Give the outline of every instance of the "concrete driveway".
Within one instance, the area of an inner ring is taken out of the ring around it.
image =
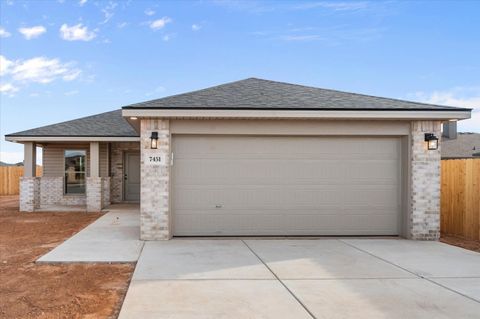
[[[390,239],[248,240],[178,240],[162,242],[147,242],[143,249],[120,314],[120,319],[133,318],[376,318],[480,318],[480,254],[436,242],[420,242]]]

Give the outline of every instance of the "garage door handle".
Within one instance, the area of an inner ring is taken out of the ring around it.
[[[222,208],[222,205],[218,204],[214,206],[216,207],[214,208]]]

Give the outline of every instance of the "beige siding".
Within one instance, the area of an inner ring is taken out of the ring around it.
[[[87,172],[87,176],[89,176],[90,159],[89,144],[76,145],[56,144],[50,144],[48,145],[44,145],[43,150],[43,168],[44,166],[43,176],[50,177],[59,177],[63,176],[64,172],[64,150],[83,149],[87,151],[87,161],[86,166]],[[100,177],[109,177],[108,143],[100,143]]]
[[[108,177],[109,175],[109,165],[108,154],[109,150],[108,143],[100,143],[100,177]]]
[[[43,176],[48,177],[58,177],[63,176],[64,172],[64,149],[56,146],[52,146],[48,145],[43,147]]]
[[[281,120],[173,120],[171,123],[171,134],[237,134],[260,135],[330,135],[339,136],[364,135],[375,136],[379,135],[384,136],[397,136],[408,135],[410,130],[410,122],[406,121],[350,121],[340,120],[336,121],[322,120],[301,120],[297,121]]]

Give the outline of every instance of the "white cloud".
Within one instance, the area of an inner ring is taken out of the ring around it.
[[[48,59],[44,57],[36,57],[34,58],[22,61],[16,61],[15,65],[10,72],[10,73],[15,81],[24,82],[33,82],[45,84],[53,81],[59,78],[61,78],[66,81],[74,80],[82,72],[78,69],[72,68],[71,63],[62,63],[57,59]]]
[[[62,38],[63,39],[69,41],[79,41],[77,40],[85,41],[89,41],[95,38],[96,36],[95,32],[93,31],[89,31],[87,26],[83,26],[80,22],[79,24],[70,27],[66,24],[63,24],[60,29],[60,34]]]
[[[38,26],[34,26],[29,28],[25,27],[23,28],[19,28],[18,31],[28,40],[33,39],[38,37],[47,31],[45,27],[40,25]]]
[[[480,87],[456,87],[449,90],[441,91],[435,91],[430,93],[420,92],[413,94],[413,98],[421,102],[433,104],[468,108],[472,108],[472,115],[471,119],[459,121],[458,125],[459,131],[470,132],[480,132]]]
[[[6,30],[5,28],[1,27],[0,28],[0,38],[6,38],[11,36],[11,33]]]
[[[123,22],[118,24],[117,23],[117,27],[121,29],[127,26],[129,24],[127,22]]]
[[[58,59],[50,59],[43,57],[36,57],[29,59],[12,61],[3,56],[0,56],[0,74],[2,77],[1,93],[7,95],[12,95],[20,90],[20,87],[32,83],[46,84],[57,80],[72,81],[78,78],[81,73],[81,70],[75,67],[74,63],[71,62],[63,63]]]
[[[9,60],[2,55],[0,55],[0,76],[1,76],[8,73],[10,69],[14,64],[14,62]]]
[[[4,83],[0,84],[0,93],[7,95],[12,95],[20,90],[18,88],[14,86],[10,83]]]
[[[168,17],[164,17],[160,19],[158,19],[150,23],[150,28],[154,30],[158,30],[164,28],[166,25],[167,24],[172,22],[172,19]]]
[[[87,3],[88,0],[80,0],[79,3],[80,6],[82,6]]]
[[[143,12],[148,16],[151,16],[155,14],[155,11],[151,9],[148,9]]]
[[[191,28],[192,28],[193,31],[197,31],[201,29],[201,25],[195,24],[193,24]]]
[[[117,6],[117,3],[110,1],[108,5],[101,10],[104,15],[104,20],[99,24],[104,24],[110,21],[110,20],[114,15],[114,11]]]

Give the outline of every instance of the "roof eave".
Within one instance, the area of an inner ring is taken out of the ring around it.
[[[140,141],[140,137],[134,136],[69,136],[55,135],[57,136],[50,135],[46,136],[36,135],[6,135],[5,138],[6,141],[19,143],[26,142],[39,142],[37,143],[46,142],[135,142]]]
[[[121,110],[124,117],[151,117],[174,118],[204,118],[245,119],[254,118],[259,119],[263,118],[294,119],[331,119],[386,120],[461,120],[471,118],[471,109],[418,110],[312,110],[291,110],[279,109],[280,110],[266,109],[189,109],[169,108],[171,109],[133,108],[126,107]]]

